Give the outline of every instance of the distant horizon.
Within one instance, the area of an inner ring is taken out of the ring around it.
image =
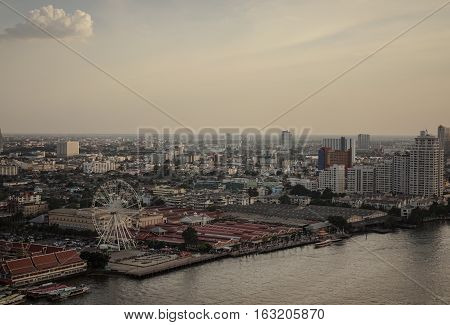
[[[35,132],[31,133],[24,133],[16,132],[18,133],[4,132],[2,128],[2,134],[4,137],[13,136],[134,136],[139,133],[124,133],[120,132],[116,133],[60,133],[56,132],[52,133],[39,133]],[[324,133],[322,134],[316,133],[318,134],[311,133],[308,137],[329,137],[333,138],[344,137],[356,137],[360,134],[369,134],[371,138],[374,137],[387,137],[412,138],[418,136],[421,129],[415,134],[372,134],[368,133],[346,134],[328,134]],[[430,134],[437,136],[437,132],[433,133],[428,130]],[[194,136],[200,134],[194,132]],[[300,136],[300,134],[296,134],[296,136]],[[223,133],[218,135],[224,135]],[[171,135],[175,133],[170,133]]]

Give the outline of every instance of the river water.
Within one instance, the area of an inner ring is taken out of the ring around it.
[[[229,258],[141,280],[118,276],[91,275],[73,279],[68,282],[74,284],[85,283],[91,287],[92,293],[65,301],[66,304],[442,304],[450,301],[450,223],[434,223],[417,230],[402,230],[389,234],[372,234],[357,236],[338,245],[316,249],[312,246],[300,247],[266,254],[237,258]]]

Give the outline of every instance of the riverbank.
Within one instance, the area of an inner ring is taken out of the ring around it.
[[[365,304],[439,304],[443,303],[422,288],[425,287],[444,299],[450,302],[450,223],[438,223],[429,223],[414,230],[399,230],[395,233],[356,235],[353,240],[347,240],[341,244],[315,249],[313,245],[307,245],[261,254],[246,255],[241,257],[220,259],[210,263],[204,263],[161,274],[156,277],[138,279],[115,274],[92,274],[69,280],[69,285],[87,284],[91,289],[91,294],[84,296],[76,297],[62,304],[127,304],[131,305],[148,304],[153,305],[170,304],[225,304]],[[367,249],[376,252],[380,259],[369,253]],[[421,286],[411,280],[416,280]]]
[[[311,237],[287,241],[281,241],[273,243],[268,243],[248,248],[242,248],[238,250],[217,254],[199,254],[181,258],[172,254],[173,258],[169,258],[165,261],[158,260],[159,255],[161,259],[166,258],[162,255],[154,254],[147,258],[145,252],[120,252],[118,256],[111,260],[108,266],[107,274],[114,274],[123,275],[138,279],[151,277],[201,264],[207,263],[226,258],[237,258],[250,255],[264,254],[304,246],[313,245],[321,241],[317,238]],[[408,230],[417,229],[416,227],[399,227],[395,229],[378,228],[366,229],[366,233],[388,234],[396,231],[400,229]],[[428,220],[426,222],[447,221],[448,218]],[[354,234],[357,235],[362,233],[360,232]],[[347,236],[343,236],[344,241]],[[151,260],[155,260],[156,255],[156,262]]]

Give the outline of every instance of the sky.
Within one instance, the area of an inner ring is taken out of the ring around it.
[[[206,127],[262,127],[331,80],[445,3],[445,0],[314,0],[281,0],[277,1],[255,0],[160,0],[112,0],[48,1],[1,0],[8,3],[77,52],[120,81],[121,85],[91,65],[0,3],[0,127],[4,133],[134,133],[141,127],[176,129],[179,125],[130,91],[137,92],[183,125],[196,130]],[[434,134],[439,124],[450,126],[450,5],[299,106],[270,126],[292,129],[310,128],[313,134],[359,134],[415,135],[425,128]]]

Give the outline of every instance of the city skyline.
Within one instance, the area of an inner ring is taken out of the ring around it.
[[[32,2],[14,1],[17,10],[43,24],[46,29],[87,58],[149,100],[182,124],[195,129],[203,127],[246,126],[262,127],[327,82],[423,18],[443,3],[434,1],[369,2],[363,1],[340,1],[329,4],[283,1],[276,4],[264,1],[224,2],[193,1],[188,4],[178,1],[168,3],[123,1],[85,2],[54,1],[52,7],[45,1]],[[3,100],[2,117],[4,133],[132,133],[139,127],[177,127],[175,122],[84,62],[2,5],[0,29],[1,67],[8,79],[1,79],[0,94]],[[273,124],[283,128],[312,128],[314,134],[359,134],[414,135],[417,129],[435,130],[437,126],[450,120],[448,105],[448,59],[450,34],[445,27],[450,9],[444,8],[340,80]]]

